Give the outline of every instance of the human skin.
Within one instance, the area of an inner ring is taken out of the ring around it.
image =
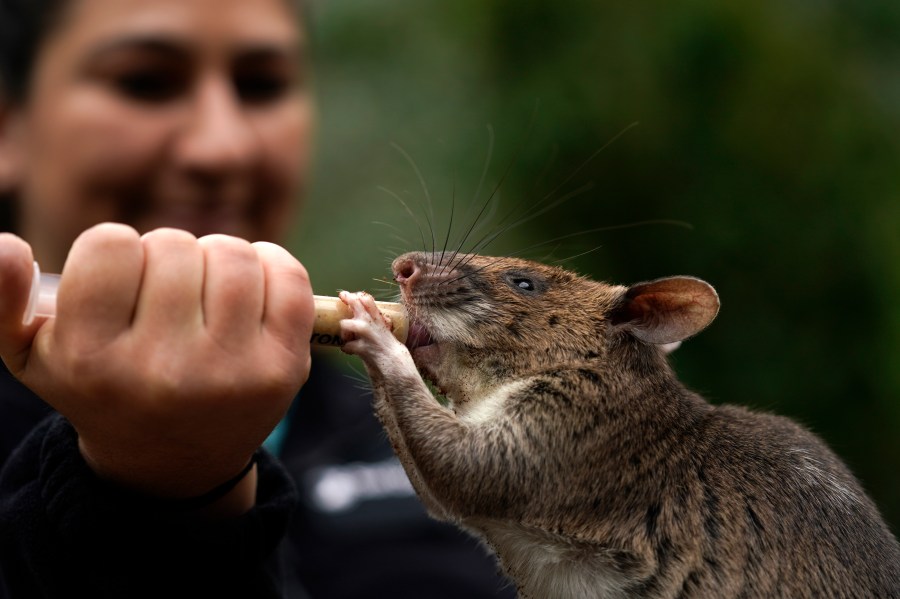
[[[237,238],[215,234],[198,239],[181,230],[159,229],[141,236],[127,225],[102,224],[87,231],[76,240],[61,279],[56,317],[25,327],[21,321],[31,279],[31,253],[28,244],[10,234],[0,234],[0,353],[11,372],[70,420],[78,432],[81,453],[99,476],[146,494],[174,498],[198,496],[238,473],[282,416],[308,375],[313,300],[305,269],[281,247],[265,242],[250,244]],[[235,511],[253,506],[251,493]]]
[[[78,432],[82,454],[98,475],[150,495],[182,497],[198,496],[238,473],[284,413],[308,374],[313,301],[306,270],[280,247],[251,241],[281,239],[307,174],[313,109],[305,82],[305,41],[290,7],[282,0],[73,0],[45,41],[36,63],[28,96],[21,101],[0,100],[0,186],[16,190],[22,238],[0,235],[0,354],[13,373],[71,421]],[[62,268],[57,318],[25,327],[20,322],[33,256],[46,272]],[[252,505],[256,474],[252,471],[216,514],[240,513]]]
[[[310,138],[315,114],[306,83],[305,39],[286,0],[70,0],[60,24],[48,35],[37,58],[27,100],[0,108],[0,163],[5,163],[7,187],[14,187],[21,198],[19,232],[28,240],[45,272],[59,270],[74,239],[86,228],[101,222],[126,222],[142,233],[167,225],[197,234],[224,233],[252,240],[281,240],[308,170]]]

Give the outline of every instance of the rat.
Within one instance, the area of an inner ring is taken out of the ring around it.
[[[411,323],[406,345],[395,340],[369,294],[340,294],[354,315],[342,322],[343,351],[361,357],[372,382],[375,410],[418,495],[432,517],[451,522],[482,539],[523,598],[900,597],[900,547],[871,500],[842,461],[815,435],[789,419],[734,406],[712,405],[679,382],[667,360],[665,349],[702,331],[716,317],[721,302],[712,286],[696,277],[669,277],[626,287],[594,281],[562,268],[514,258],[420,252],[400,255],[391,266]],[[439,402],[422,377],[429,380],[448,401]]]

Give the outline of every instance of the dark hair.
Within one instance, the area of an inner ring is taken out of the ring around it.
[[[30,86],[33,66],[42,43],[51,28],[57,21],[64,4],[64,0],[0,0],[0,101],[11,103],[23,102],[27,97]],[[15,231],[17,204],[14,193],[0,193],[0,231]]]
[[[65,4],[64,0],[0,0],[0,92],[7,101],[15,102],[24,100],[27,95],[34,63],[42,43],[48,32],[57,21]]]
[[[0,97],[14,103],[22,101],[27,97],[34,64],[42,43],[49,32],[58,21],[69,0],[0,0]],[[308,21],[305,8],[307,3],[300,0],[287,0],[289,4],[303,21]]]

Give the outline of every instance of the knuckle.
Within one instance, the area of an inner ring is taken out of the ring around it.
[[[235,273],[235,268],[250,269],[257,271],[262,271],[258,256],[249,243],[242,239],[225,235],[217,234],[200,238],[198,242],[202,249],[207,260],[227,263],[231,272]]]
[[[190,233],[186,231],[178,229],[165,227],[152,230],[144,234],[140,238],[145,247],[158,246],[191,246],[197,244],[197,239]]]
[[[281,299],[285,304],[284,309],[289,310],[295,313],[300,320],[307,320],[311,319],[314,311],[314,303],[312,295],[312,288],[308,278],[305,272],[289,271],[279,275],[278,283],[284,287],[285,292],[280,295]]]
[[[0,248],[5,253],[16,255],[26,253],[30,254],[31,250],[30,246],[25,240],[14,234],[9,232],[0,232]]]
[[[240,238],[223,234],[211,234],[202,237],[197,241],[207,250],[226,252],[234,252],[249,255],[252,251],[252,247],[250,243]]]
[[[100,236],[126,238],[133,239],[139,236],[136,230],[132,227],[126,224],[110,222],[104,222],[92,226],[84,231],[82,235],[87,236],[102,235]]]
[[[308,273],[304,267],[298,261],[294,261],[285,264],[279,271],[279,276],[284,278],[289,285],[293,287],[301,287],[303,288],[310,287],[310,281]]]
[[[81,233],[73,244],[73,251],[87,249],[99,251],[117,252],[125,248],[138,245],[139,235],[135,229],[127,225],[115,223],[102,223],[93,226]]]
[[[251,245],[260,256],[263,261],[278,269],[279,275],[289,276],[301,281],[305,281],[308,285],[309,277],[308,272],[302,264],[292,255],[285,249],[279,245],[268,242],[256,242]]]

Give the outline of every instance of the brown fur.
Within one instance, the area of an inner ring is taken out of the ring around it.
[[[714,290],[698,279],[672,278],[625,288],[588,280],[562,269],[510,258],[463,257],[407,253],[393,264],[413,326],[425,328],[436,343],[408,351],[388,334],[380,318],[369,318],[357,304],[355,323],[346,327],[346,351],[361,355],[373,381],[376,409],[420,497],[433,515],[474,532],[493,549],[522,596],[538,599],[606,597],[900,597],[900,547],[852,474],[818,438],[787,419],[728,406],[714,407],[681,385],[659,347],[694,334],[709,324],[719,308]],[[453,407],[441,407],[424,385],[416,367],[446,393]],[[532,291],[518,285],[530,280]]]

